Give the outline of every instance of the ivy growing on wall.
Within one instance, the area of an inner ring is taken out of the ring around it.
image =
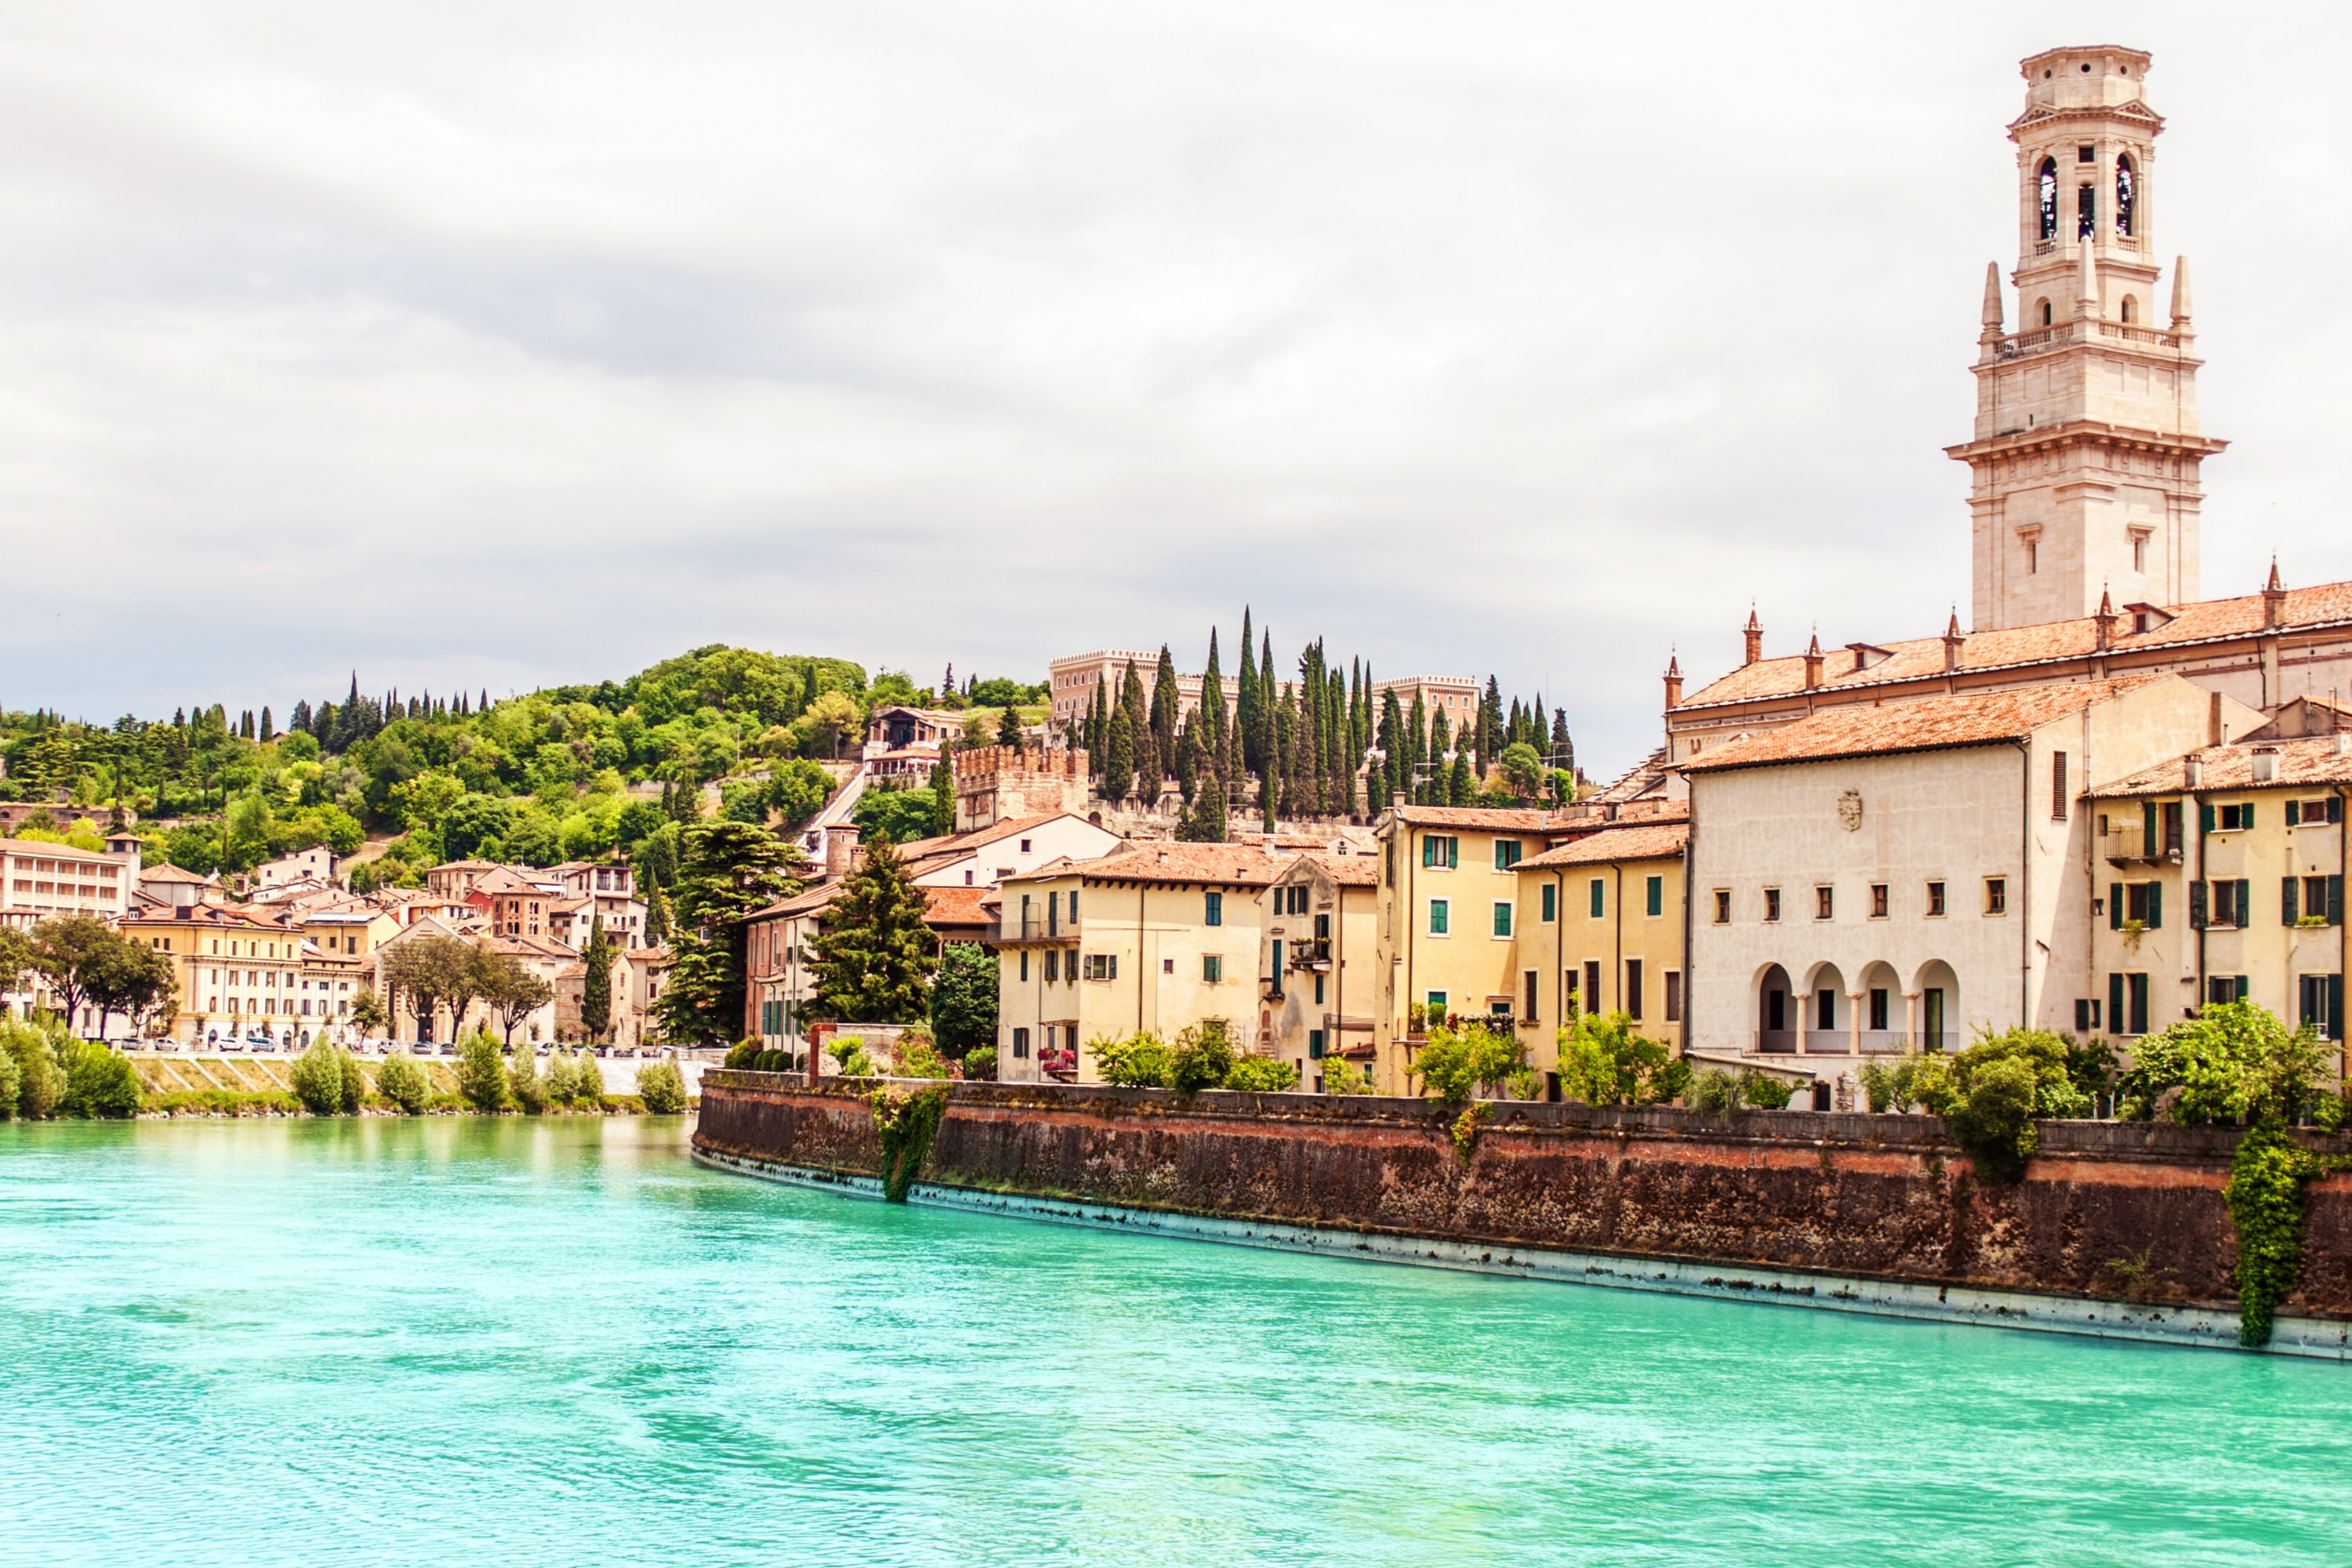
[[[882,1177],[886,1202],[904,1203],[941,1122],[949,1093],[943,1083],[912,1093],[890,1088],[877,1089],[867,1096],[882,1155]]]
[[[2225,1194],[2238,1235],[2236,1278],[2241,1306],[2240,1342],[2250,1349],[2268,1343],[2275,1310],[2296,1284],[2305,1228],[2305,1186],[2336,1162],[2321,1159],[2292,1142],[2280,1121],[2265,1117],[2249,1130],[2238,1147]]]

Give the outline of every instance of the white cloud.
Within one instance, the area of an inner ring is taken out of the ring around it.
[[[1730,660],[1751,597],[1778,644],[1918,634],[1966,596],[1964,476],[1937,448],[1966,435],[1980,268],[2013,247],[2009,145],[2023,53],[2114,30],[2108,10],[1443,5],[414,5],[373,10],[125,0],[15,15],[0,52],[0,537],[8,563],[0,699],[106,716],[203,700],[284,709],[362,679],[416,689],[603,679],[707,640],[1034,676],[1057,650],[1170,640],[1186,664],[1250,602],[1286,653],[1316,632],[1381,669],[1486,673],[1565,706],[1594,765],[1622,765],[1651,744],[1667,648],[1699,679]],[[2208,589],[2251,587],[2273,546],[2294,582],[2352,575],[2352,541],[2327,513],[2332,382],[2352,317],[2331,289],[2347,226],[2347,110],[2330,95],[2276,89],[2347,31],[2332,11],[2230,26],[2183,5],[2136,12],[2126,40],[2156,51],[2159,244],[2195,258],[2207,428],[2237,442],[2209,471]]]

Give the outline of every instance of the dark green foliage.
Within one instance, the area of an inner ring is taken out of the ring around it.
[[[902,844],[932,836],[936,822],[937,800],[932,790],[913,790],[896,784],[876,784],[862,793],[852,810],[851,819],[862,831],[862,841],[869,845],[881,842]]]
[[[956,801],[953,771],[951,763],[952,746],[947,745],[942,748],[941,761],[931,769],[929,782],[930,795],[930,818],[928,837],[944,837],[954,832]]]
[[[289,1073],[293,1092],[312,1115],[355,1115],[366,1093],[365,1079],[358,1064],[349,1052],[320,1037],[297,1058]]]
[[[2292,1293],[2299,1274],[2305,1226],[2305,1185],[2323,1172],[2326,1163],[2291,1141],[2279,1119],[2266,1116],[2257,1121],[2238,1144],[2225,1194],[2237,1234],[2236,1280],[2241,1307],[2240,1343],[2253,1349],[2270,1342],[2275,1310]]]
[[[1596,1105],[1670,1103],[1684,1094],[1692,1079],[1687,1063],[1673,1058],[1665,1046],[1639,1035],[1633,1020],[1622,1011],[1603,1015],[1580,1014],[1572,1026],[1559,1030],[1559,1072],[1562,1096],[1569,1100]]]
[[[694,1045],[715,1045],[734,1038],[744,1015],[749,915],[800,889],[790,869],[796,857],[791,847],[766,830],[733,822],[696,823],[684,833],[673,945],[677,956],[670,981],[654,1004],[654,1015],[669,1039]]]
[[[950,1060],[963,1058],[970,1050],[993,1043],[998,1030],[1000,963],[992,952],[977,944],[958,942],[946,947],[929,993],[929,1018],[938,1050]]]
[[[456,1072],[459,1094],[478,1110],[491,1113],[504,1109],[509,1100],[509,1087],[499,1039],[484,1029],[465,1039],[459,1047]]]
[[[1111,713],[1108,725],[1107,740],[1103,752],[1101,791],[1105,798],[1115,804],[1123,801],[1136,787],[1134,725],[1127,709],[1121,706]]]
[[[722,1062],[724,1068],[730,1069],[750,1069],[753,1068],[755,1059],[764,1048],[759,1037],[746,1037],[730,1047]]]
[[[432,1097],[428,1076],[406,1050],[395,1050],[385,1058],[376,1072],[376,1090],[408,1116],[421,1114]]]
[[[1245,1055],[1237,1058],[1227,1072],[1222,1087],[1231,1090],[1255,1092],[1286,1092],[1296,1089],[1299,1080],[1298,1069],[1290,1063],[1267,1056]]]
[[[950,1092],[944,1084],[912,1092],[894,1088],[877,1089],[867,1096],[882,1160],[882,1178],[886,1202],[904,1204],[943,1118]]]
[[[1420,1079],[1425,1093],[1448,1103],[1466,1103],[1480,1087],[1493,1092],[1526,1066],[1526,1050],[1515,1038],[1474,1020],[1455,1027],[1441,1022],[1430,1026],[1427,1041],[1415,1055],[1411,1065],[1412,1075]]]
[[[1169,1060],[1167,1086],[1188,1097],[1202,1089],[1223,1086],[1234,1068],[1236,1058],[1226,1020],[1211,1017],[1189,1026],[1180,1033]]]
[[[2322,1097],[2331,1052],[2310,1026],[2292,1030],[2256,1003],[2209,1004],[2196,1018],[2179,1021],[2137,1043],[2133,1071],[2124,1075],[2119,1087],[2120,1115],[2144,1120],[2158,1114],[2185,1125],[2269,1118],[2291,1123]]]
[[[540,1114],[545,1110],[551,1098],[548,1079],[540,1072],[536,1052],[530,1045],[515,1047],[512,1058],[506,1068],[507,1089],[511,1100],[527,1114]]]
[[[1754,1068],[1745,1068],[1738,1080],[1738,1097],[1739,1101],[1768,1110],[1785,1110],[1797,1087],[1791,1082],[1763,1072]]]
[[[117,1120],[133,1117],[140,1108],[142,1091],[136,1071],[127,1058],[104,1045],[75,1039],[67,1044],[61,1055],[65,1079],[64,1093],[58,1103],[58,1114],[84,1120]]]
[[[937,963],[935,939],[924,921],[928,900],[890,844],[870,846],[861,865],[846,878],[821,922],[815,966],[818,1009],[823,1016],[845,1022],[908,1023],[927,1016],[929,982]]]
[[[584,969],[582,1007],[582,1028],[589,1043],[603,1042],[611,1022],[612,971],[617,950],[607,936],[600,914],[593,917],[589,942],[583,952]]]
[[[688,1098],[682,1074],[676,1062],[665,1059],[642,1068],[638,1075],[638,1093],[641,1103],[648,1113],[659,1115],[681,1114],[687,1108]]]
[[[42,1023],[0,1020],[0,1048],[10,1056],[18,1072],[15,1114],[23,1120],[41,1120],[55,1115],[66,1088],[65,1072],[58,1052],[71,1037],[54,1021]]]
[[[1118,1087],[1144,1088],[1168,1087],[1171,1064],[1170,1048],[1155,1033],[1145,1031],[1119,1039],[1099,1038],[1088,1041],[1087,1049],[1096,1058],[1097,1068],[1104,1081]]]
[[[829,799],[835,788],[833,778],[818,763],[805,759],[793,759],[780,763],[772,770],[767,784],[769,805],[779,814],[787,828],[796,828],[805,824]]]
[[[22,1073],[15,1055],[0,1045],[0,1121],[12,1120],[17,1113]]]

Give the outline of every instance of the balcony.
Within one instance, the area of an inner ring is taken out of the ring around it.
[[[1756,1036],[1756,1049],[1760,1054],[1795,1054],[1798,1047],[1798,1035],[1795,1030],[1759,1030]]]
[[[2182,847],[2178,837],[2168,834],[2150,835],[2144,827],[2137,826],[2112,831],[2101,837],[2100,854],[2109,864],[2118,867],[2161,864],[2179,865],[2182,859]]]
[[[1294,944],[1287,956],[1288,967],[1293,970],[1329,970],[1331,963],[1330,941],[1326,940],[1300,940]]]

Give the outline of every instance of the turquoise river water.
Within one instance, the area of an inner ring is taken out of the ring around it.
[[[2352,1370],[2336,1365],[1665,1298],[1285,1255],[878,1204],[722,1175],[690,1165],[678,1121],[361,1121],[0,1126],[0,1563],[30,1564],[2346,1564],[2352,1554]]]

